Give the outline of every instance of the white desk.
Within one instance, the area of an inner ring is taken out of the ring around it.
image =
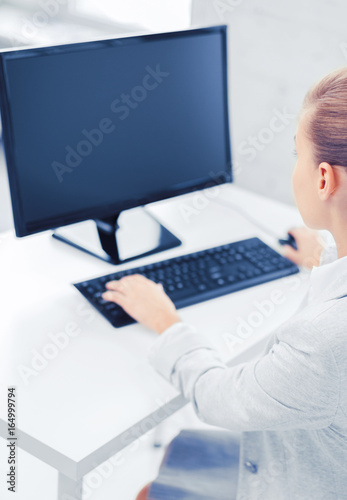
[[[5,402],[8,386],[16,386],[18,405],[17,412],[18,446],[55,468],[59,473],[59,500],[68,494],[76,500],[82,499],[81,487],[82,477],[187,403],[147,362],[146,353],[157,337],[137,324],[116,330],[87,304],[82,296],[72,287],[70,283],[112,272],[114,267],[55,240],[47,232],[18,240],[10,233],[0,234],[1,318],[0,354],[0,398]],[[233,362],[260,349],[271,331],[295,311],[307,287],[306,274],[300,274],[180,310],[183,320],[192,323],[213,340],[225,359]],[[152,205],[150,210],[183,240],[183,246],[122,266],[118,269],[150,262],[257,235],[277,250],[276,241],[232,210],[218,204],[211,198],[204,208],[195,193]],[[217,187],[220,199],[233,201],[282,236],[290,226],[301,224],[301,218],[294,208],[264,198],[233,186]],[[260,313],[254,302],[269,299],[274,289],[282,291],[282,303],[275,305],[269,313]],[[0,436],[7,438],[7,408],[0,404]],[[247,334],[235,335],[241,319],[252,325]],[[183,217],[182,204],[196,208],[189,219]],[[54,346],[52,336],[64,331],[60,348]],[[23,376],[25,368],[33,370]],[[7,486],[1,483],[0,490]]]

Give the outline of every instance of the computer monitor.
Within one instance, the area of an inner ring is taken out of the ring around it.
[[[57,46],[4,51],[0,55],[0,100],[4,142],[9,178],[16,235],[23,236],[88,220],[96,221],[101,244],[110,262],[120,263],[116,233],[118,217],[122,211],[211,186],[214,182],[231,182],[232,176],[228,113],[227,58],[226,25],[206,28],[160,34],[136,36]],[[180,244],[179,240],[161,227],[160,246],[145,253]]]

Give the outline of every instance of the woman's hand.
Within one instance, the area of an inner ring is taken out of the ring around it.
[[[120,280],[108,282],[106,285],[107,290],[103,295],[103,299],[114,302],[119,305],[132,317],[137,321],[160,334],[173,324],[181,320],[171,299],[166,295],[161,284],[157,284],[141,275],[132,275],[121,278]]]
[[[319,266],[320,258],[324,245],[324,241],[318,231],[312,230],[304,226],[301,227],[293,228],[287,232],[295,238],[297,246],[297,251],[289,245],[283,245],[283,255],[299,266],[303,266],[311,270],[313,266]]]

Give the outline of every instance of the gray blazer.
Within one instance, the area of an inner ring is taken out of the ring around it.
[[[330,500],[347,499],[347,267],[343,266],[345,270],[304,309],[299,312],[275,332],[263,356],[253,361],[232,367],[227,367],[221,361],[217,352],[207,345],[208,341],[191,326],[179,323],[170,328],[160,336],[151,349],[149,357],[155,368],[190,399],[200,419],[210,424],[242,432],[238,495],[237,500]]]

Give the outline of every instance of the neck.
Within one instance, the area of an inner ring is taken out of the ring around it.
[[[335,169],[337,177],[337,188],[333,194],[327,207],[326,207],[330,213],[328,226],[330,226],[329,230],[334,238],[336,245],[338,259],[347,256],[347,174],[347,169],[343,168],[339,168]]]
[[[335,224],[335,227],[329,230],[334,238],[336,245],[338,258],[343,258],[341,257],[347,256],[347,223],[346,222],[339,224]]]

